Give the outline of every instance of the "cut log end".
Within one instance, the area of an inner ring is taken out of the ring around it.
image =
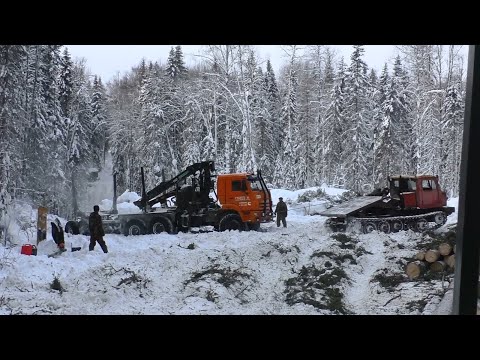
[[[411,279],[415,279],[419,277],[421,275],[425,273],[426,269],[426,265],[424,262],[418,261],[408,263],[406,269],[406,273],[410,280]]]
[[[452,246],[450,244],[446,243],[443,243],[439,245],[439,251],[441,255],[445,256],[450,255],[450,254],[452,251]]]
[[[436,261],[440,258],[440,252],[437,250],[428,250],[425,255],[425,260],[430,263],[432,263]]]
[[[425,260],[425,252],[423,251],[421,251],[417,253],[415,257],[416,260],[420,260],[421,261]]]
[[[432,263],[431,262],[430,269],[433,272],[441,272],[445,270],[447,266],[447,264],[443,261],[436,261]]]
[[[452,255],[444,257],[444,260],[448,267],[453,268],[455,267],[455,256],[453,253]]]

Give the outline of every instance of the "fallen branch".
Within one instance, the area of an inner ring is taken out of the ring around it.
[[[384,307],[390,303],[392,301],[397,298],[401,297],[401,294],[398,295],[394,297],[388,301],[383,305]]]

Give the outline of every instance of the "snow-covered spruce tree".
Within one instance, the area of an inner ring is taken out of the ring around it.
[[[411,146],[412,161],[413,169],[415,174],[427,174],[432,172],[434,167],[432,163],[434,147],[434,130],[432,126],[434,123],[435,114],[433,110],[433,106],[436,100],[435,93],[434,79],[432,74],[433,62],[433,49],[432,45],[407,45],[398,47],[403,55],[404,62],[408,67],[410,73],[411,91],[413,103],[412,110],[409,114],[409,120],[412,125],[414,134]]]
[[[294,189],[296,185],[296,177],[298,170],[298,159],[296,156],[296,145],[295,141],[297,120],[297,101],[296,97],[297,85],[296,62],[297,62],[297,47],[294,45],[286,49],[290,59],[289,63],[285,70],[286,75],[284,80],[285,84],[281,114],[281,123],[285,130],[285,134],[280,152],[277,156],[274,177],[274,183],[279,186],[289,189]]]
[[[107,123],[109,136],[108,141],[113,163],[113,171],[117,173],[117,185],[120,193],[126,190],[141,192],[141,185],[140,166],[142,166],[142,160],[139,154],[139,139],[141,139],[144,129],[139,120],[141,116],[141,107],[139,101],[139,94],[146,71],[151,71],[150,68],[155,66],[147,66],[143,60],[139,66],[133,68],[131,73],[124,75],[121,79],[119,76],[108,84],[108,98],[107,107],[109,116]],[[159,73],[161,70],[161,66],[157,64]]]
[[[318,144],[315,142],[318,128],[318,119],[320,116],[320,112],[318,108],[320,90],[314,87],[319,80],[314,77],[321,76],[311,62],[305,61],[299,62],[298,81],[298,106],[297,131],[296,135],[298,166],[298,171],[295,184],[297,188],[303,188],[306,186],[314,186],[314,181],[315,159],[318,152]]]
[[[27,47],[22,45],[0,45],[0,220],[10,202],[13,188],[20,174],[20,134],[24,126],[20,117],[23,91],[22,90],[22,72],[27,54]]]
[[[443,130],[450,135],[446,138],[445,145],[446,150],[442,163],[445,169],[442,181],[442,185],[443,189],[448,189],[448,197],[457,196],[459,189],[459,181],[461,154],[461,148],[463,132],[464,106],[464,102],[461,93],[458,88],[459,83],[451,85],[447,88],[443,114]]]
[[[47,167],[48,169],[43,179],[47,196],[45,205],[54,213],[59,213],[60,209],[65,209],[66,205],[65,182],[65,176],[64,169],[66,162],[66,148],[65,144],[66,136],[66,127],[60,101],[60,83],[61,65],[60,46],[52,45],[47,45],[45,51],[44,65],[41,69],[44,74],[43,80],[44,98],[46,116],[48,119],[48,129],[45,141]]]
[[[55,190],[55,182],[62,173],[63,157],[55,151],[57,146],[62,147],[63,124],[60,105],[58,98],[59,90],[57,81],[60,62],[59,46],[47,45],[36,45],[29,47],[27,66],[24,68],[25,76],[24,110],[22,114],[25,120],[25,127],[23,133],[23,144],[21,152],[23,159],[21,181],[23,186],[29,190],[31,200],[36,204],[57,207],[59,199]]]
[[[235,172],[241,155],[241,129],[239,125],[238,107],[234,100],[237,87],[234,80],[236,78],[235,73],[238,62],[238,53],[236,45],[208,45],[205,50],[205,58],[210,69],[205,75],[212,78],[215,84],[215,91],[218,91],[215,97],[217,104],[215,107],[217,130],[218,132],[217,137],[218,141],[216,149],[216,160],[218,172],[224,172],[228,173]]]
[[[167,59],[167,62],[165,70],[165,75],[170,79],[174,81],[179,81],[177,80],[186,78],[188,71],[185,65],[183,57],[183,53],[180,44],[174,48],[172,46]]]
[[[413,102],[412,93],[410,89],[408,77],[399,56],[396,57],[393,68],[391,94],[393,101],[393,119],[394,133],[393,144],[396,151],[394,155],[396,167],[392,170],[398,174],[413,174],[412,149],[412,138],[414,138],[414,133],[411,118],[408,116],[411,111]]]
[[[236,171],[255,171],[257,167],[254,150],[254,117],[255,117],[253,105],[255,98],[259,95],[255,88],[255,80],[257,68],[257,62],[253,50],[248,46],[241,45],[236,48],[237,54],[238,72],[236,73],[237,81],[237,87],[236,91],[238,95],[231,93],[232,99],[236,106],[239,117],[237,123],[240,130],[241,148],[241,155],[237,166]]]
[[[347,179],[346,187],[357,192],[361,192],[362,185],[369,182],[370,169],[373,159],[373,130],[371,122],[371,115],[367,106],[368,99],[367,97],[369,85],[368,83],[367,66],[363,60],[364,48],[360,45],[354,45],[354,50],[351,56],[351,63],[347,71],[345,94],[347,109],[345,113],[347,126],[345,155]]]
[[[271,146],[273,137],[270,120],[267,108],[268,100],[268,93],[265,84],[265,76],[261,67],[257,65],[257,67],[253,72],[253,82],[251,100],[252,115],[253,121],[252,140],[257,167],[264,172],[273,167],[273,163],[268,159],[268,146]]]
[[[345,83],[346,81],[345,65],[342,57],[338,66],[338,71],[334,85],[331,91],[331,99],[326,111],[323,129],[325,142],[324,149],[325,160],[327,165],[326,182],[332,185],[339,185],[343,186],[345,183],[345,159],[344,155],[345,149],[346,117]]]
[[[178,44],[175,48],[174,63],[176,67],[177,71],[177,78],[182,79],[186,79],[188,75],[188,70],[186,66],[185,65],[182,48]]]
[[[283,133],[280,121],[280,112],[281,106],[279,93],[275,74],[272,66],[270,60],[267,60],[266,71],[264,77],[264,91],[266,94],[266,103],[265,107],[267,111],[265,122],[265,132],[264,155],[261,159],[262,168],[266,181],[272,183],[276,157],[279,152],[280,152],[283,139]]]
[[[171,76],[167,76],[162,92],[163,96],[165,124],[165,139],[171,161],[168,165],[173,176],[177,174],[183,167],[190,165],[184,163],[184,154],[183,150],[185,143],[185,130],[186,108],[187,98],[186,93],[188,89],[186,85],[188,71],[184,63],[181,47],[177,46],[174,52],[169,57],[173,55],[172,64],[175,70]]]
[[[69,174],[71,194],[72,214],[76,214],[80,210],[84,211],[87,209],[80,209],[79,195],[85,191],[87,183],[87,171],[92,160],[91,141],[93,130],[91,120],[92,111],[90,106],[91,102],[90,96],[91,90],[91,85],[89,81],[89,74],[86,73],[85,63],[82,61],[75,63],[73,74],[73,93],[71,117],[67,124],[68,131],[67,136],[67,157],[68,163],[67,174]]]
[[[189,123],[187,137],[185,141],[186,149],[186,160],[189,164],[193,162],[211,160],[215,161],[218,169],[222,168],[222,162],[223,158],[216,153],[221,139],[219,138],[220,132],[221,122],[225,100],[222,94],[222,89],[218,82],[219,80],[218,67],[213,62],[213,66],[204,63],[198,66],[190,74],[191,91],[188,95],[188,108],[190,111],[187,122]]]
[[[186,108],[185,119],[185,130],[183,136],[183,148],[182,146],[184,167],[200,161],[214,159],[215,150],[215,146],[211,123],[213,113],[201,105],[201,99],[199,95],[201,94],[201,83],[193,80],[186,89],[185,110]]]
[[[329,128],[326,121],[327,117],[327,112],[332,100],[332,92],[335,77],[333,63],[333,54],[330,48],[319,45],[311,47],[310,58],[313,65],[312,71],[313,81],[313,90],[314,98],[312,102],[316,124],[314,134],[314,147],[312,155],[313,159],[313,167],[312,185],[317,184],[319,185],[327,181],[328,174],[330,170],[327,163],[327,132]]]
[[[100,77],[95,76],[93,83],[90,108],[91,108],[91,122],[92,132],[91,145],[92,159],[94,166],[101,170],[104,166],[107,147],[107,132],[106,134],[107,104],[106,91],[103,85]]]
[[[392,88],[392,82],[388,72],[387,64],[385,64],[380,77],[379,90],[379,107],[375,117],[376,121],[374,131],[375,138],[374,147],[374,175],[375,173],[374,184],[375,187],[384,187],[387,181],[388,176],[394,173],[393,169],[395,162],[394,155],[396,151],[393,144],[394,138],[393,119],[395,97],[396,93]]]

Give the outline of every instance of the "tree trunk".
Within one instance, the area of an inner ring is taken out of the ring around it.
[[[443,243],[439,245],[439,251],[441,255],[445,256],[450,255],[450,254],[452,251],[452,246],[450,244],[446,243]]]
[[[447,265],[445,262],[446,261],[436,261],[432,263],[431,262],[430,269],[433,272],[441,272],[445,270]]]
[[[419,277],[420,275],[424,274],[427,268],[426,264],[424,262],[418,261],[414,261],[416,262],[411,262],[407,265],[406,269],[406,273],[410,280],[411,279],[415,279]]]
[[[425,260],[430,263],[432,263],[438,260],[440,256],[440,252],[437,250],[428,250],[425,255]]]

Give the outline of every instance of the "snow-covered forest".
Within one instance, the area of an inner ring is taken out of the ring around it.
[[[173,47],[167,59],[160,59],[154,63],[143,61],[132,68],[130,72],[107,83],[87,70],[85,60],[71,58],[67,48],[57,45],[0,45],[0,213],[6,209],[14,197],[27,197],[34,203],[41,203],[66,219],[82,207],[80,194],[84,194],[93,168],[99,170],[103,167],[107,151],[112,154],[114,170],[118,173],[119,194],[127,190],[141,192],[140,165],[145,167],[147,189],[160,181],[158,175],[170,178],[193,162],[214,159],[218,173],[261,169],[265,179],[275,187],[293,190],[326,184],[360,192],[365,191],[365,185],[385,186],[388,174],[435,174],[450,197],[458,196],[459,174],[465,91],[466,60],[457,45],[418,45],[398,46],[399,55],[378,74],[363,61],[364,47],[354,45],[349,59],[340,58],[327,46],[286,47],[288,59],[276,75],[269,61],[262,62],[252,45],[204,45],[198,64],[189,68],[185,64],[181,46]]]

